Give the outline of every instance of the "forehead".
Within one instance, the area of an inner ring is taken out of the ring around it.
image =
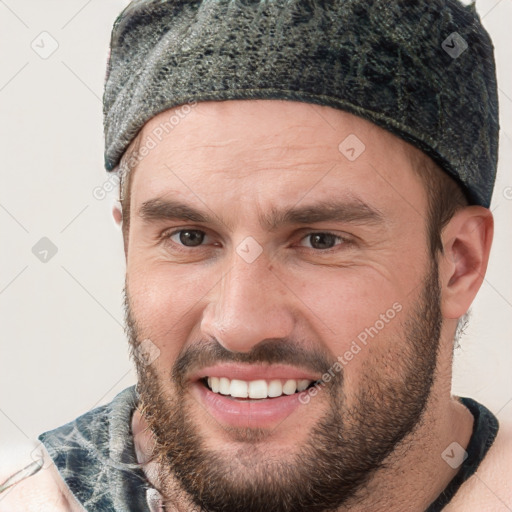
[[[177,192],[191,199],[199,195],[233,201],[242,194],[251,198],[257,193],[260,205],[266,195],[269,200],[283,200],[299,196],[307,190],[310,197],[319,197],[333,191],[346,192],[354,196],[375,195],[395,202],[404,195],[422,195],[421,185],[412,169],[413,155],[419,151],[392,134],[363,119],[338,109],[295,101],[275,100],[230,100],[228,101],[200,102],[187,109],[174,108],[157,115],[146,124],[141,132],[138,163],[132,184],[132,202],[139,204],[158,195]]]

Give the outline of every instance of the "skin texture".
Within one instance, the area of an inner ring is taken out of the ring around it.
[[[439,456],[453,440],[465,448],[472,432],[472,415],[450,395],[453,338],[457,319],[467,311],[484,278],[492,237],[492,216],[487,209],[471,206],[457,213],[443,232],[444,253],[433,263],[427,245],[427,198],[421,182],[411,168],[411,146],[367,121],[334,109],[295,102],[254,100],[200,103],[140,161],[133,177],[129,233],[125,247],[127,266],[127,313],[133,347],[148,339],[159,355],[148,365],[136,360],[143,405],[133,422],[138,421],[157,462],[155,479],[172,507],[193,510],[199,501],[208,510],[263,510],[263,505],[253,498],[263,494],[263,484],[273,482],[274,497],[281,496],[275,510],[299,510],[295,501],[307,485],[284,489],[287,478],[300,478],[300,466],[321,471],[322,477],[339,477],[329,502],[340,510],[407,510],[424,508],[442,491],[455,473]],[[214,420],[192,392],[191,365],[181,364],[188,352],[204,353],[204,362],[213,365],[221,361],[276,361],[276,346],[281,346],[287,363],[314,371],[344,355],[361,332],[373,325],[396,303],[402,308],[316,397],[269,430],[254,425],[232,430]],[[266,226],[258,221],[276,209],[321,205],[337,200],[378,212],[379,222],[335,220]],[[154,199],[178,200],[213,217],[209,222],[142,218],[141,206]],[[337,147],[352,133],[365,143],[365,151],[352,162]],[[263,252],[249,264],[236,250],[249,236],[256,240]],[[200,246],[187,247],[180,244],[179,229],[201,230],[206,235]],[[311,232],[336,234],[330,250],[312,246]],[[143,129],[142,140],[163,122],[164,113],[152,119]],[[214,482],[229,483],[231,488],[222,505]],[[341,459],[334,454],[336,425],[344,435],[338,447],[346,457]],[[349,480],[359,459],[362,473]],[[298,357],[299,353],[311,354],[310,366]],[[313,463],[322,451],[322,467]],[[314,510],[328,510],[326,502]],[[191,455],[196,465],[185,464]]]

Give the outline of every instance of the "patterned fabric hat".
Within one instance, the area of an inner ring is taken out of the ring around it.
[[[140,0],[131,2],[114,23],[104,96],[105,166],[108,171],[116,168],[123,153],[147,121],[164,110],[195,101],[240,99],[281,99],[314,103],[344,110],[373,122],[424,151],[464,188],[470,203],[489,207],[496,174],[499,129],[497,89],[492,41],[482,25],[473,5],[467,7],[455,0],[212,0],[189,1],[167,0]]]

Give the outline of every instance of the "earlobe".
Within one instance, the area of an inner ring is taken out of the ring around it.
[[[112,204],[112,208],[111,210],[114,221],[116,226],[119,230],[123,232],[123,243],[125,258],[127,257],[127,246],[128,244],[127,239],[127,235],[123,229],[123,214],[121,202],[118,200],[114,200]]]
[[[122,210],[121,203],[117,200],[113,202],[112,207],[112,215],[115,223],[118,228],[122,228]]]
[[[460,317],[466,313],[475,297],[483,281],[488,263],[493,234],[493,216],[489,209],[478,206],[470,206],[464,208],[455,214],[443,231],[442,237],[444,253],[440,259],[440,276],[442,291],[442,308],[444,317],[455,319]]]

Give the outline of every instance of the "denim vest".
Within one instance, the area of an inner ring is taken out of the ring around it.
[[[135,386],[131,386],[117,395],[111,403],[92,410],[74,420],[54,430],[41,434],[38,439],[42,442],[53,460],[60,474],[75,497],[86,510],[108,512],[150,512],[147,499],[152,490],[144,473],[137,463],[131,429],[131,419],[137,403]]]

